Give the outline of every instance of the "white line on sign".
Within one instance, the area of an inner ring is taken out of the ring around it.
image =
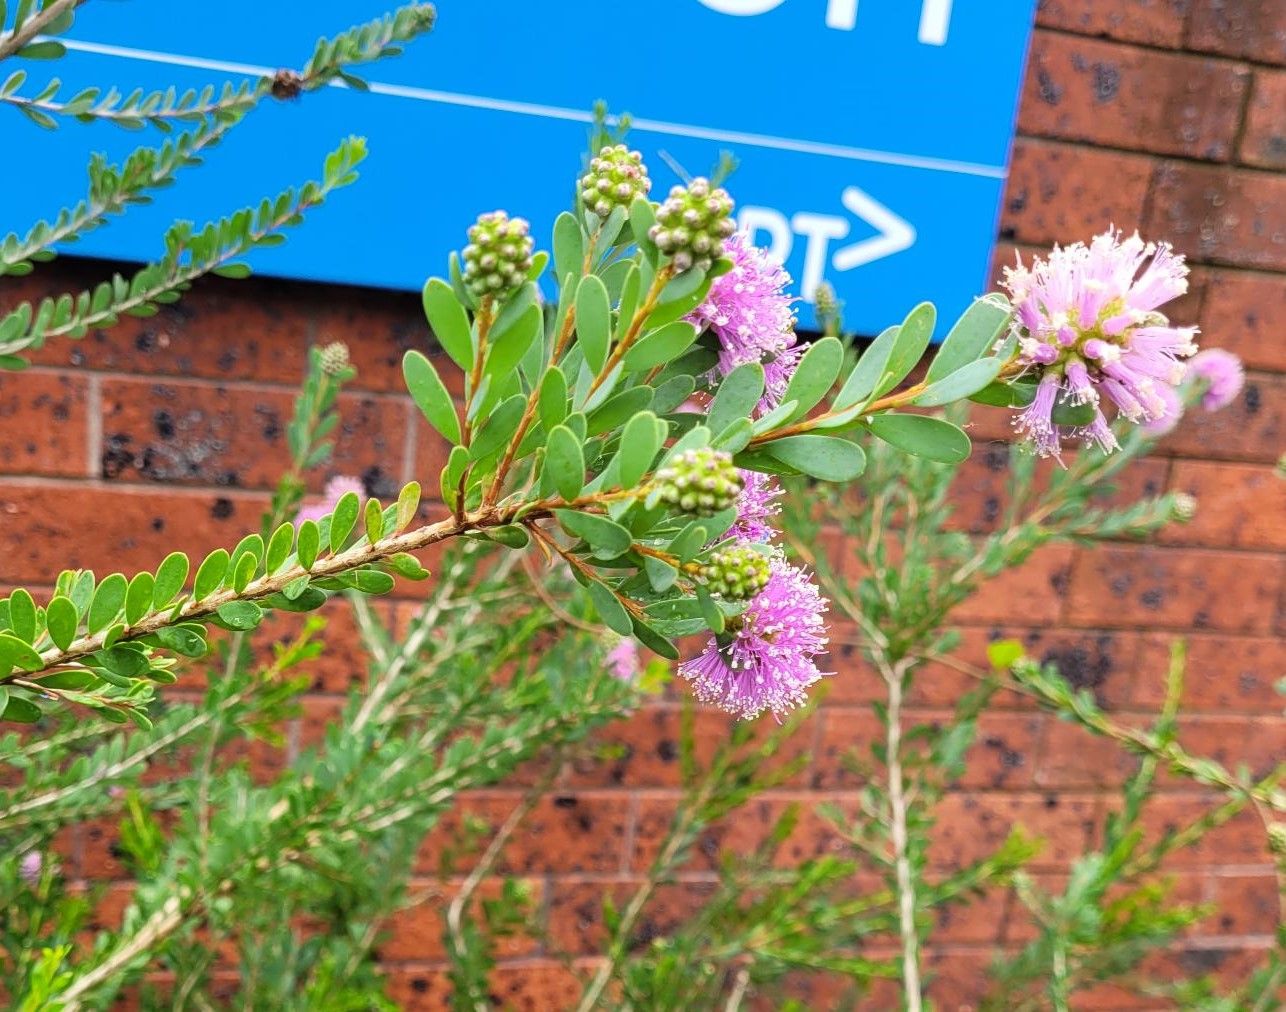
[[[1000,166],[861,148],[635,117],[631,117],[632,128],[636,130],[874,163],[998,179],[1006,179],[1006,169]],[[368,81],[368,90],[372,93],[434,103],[585,123],[593,123],[592,113],[583,110],[408,86]],[[277,69],[249,64],[62,38],[61,42],[69,50],[107,56],[254,76],[272,76]],[[348,88],[342,81],[333,81],[331,87]]]

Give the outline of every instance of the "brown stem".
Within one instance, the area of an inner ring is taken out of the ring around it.
[[[46,27],[54,22],[63,15],[81,5],[86,0],[53,0],[47,7],[28,19],[18,31],[5,35],[0,35],[0,60],[10,57],[44,31]]]

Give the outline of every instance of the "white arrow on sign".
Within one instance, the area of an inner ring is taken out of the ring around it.
[[[825,272],[829,242],[847,237],[850,231],[850,222],[843,216],[800,211],[789,218],[775,209],[761,206],[744,206],[739,215],[739,227],[749,233],[754,243],[760,231],[767,233],[769,254],[783,263],[790,257],[796,234],[806,241],[801,282],[802,297],[812,303]],[[841,202],[849,212],[877,230],[878,234],[835,250],[830,262],[835,270],[843,272],[908,249],[916,242],[917,232],[911,224],[856,186],[847,186],[841,194]]]

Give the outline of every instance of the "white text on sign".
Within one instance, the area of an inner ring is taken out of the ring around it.
[[[922,0],[918,39],[923,44],[941,46],[946,44],[954,0]],[[720,13],[736,16],[754,16],[766,13],[780,6],[786,0],[698,0],[705,6]],[[828,0],[825,21],[827,27],[839,30],[853,30],[856,24],[858,0]]]
[[[751,241],[757,245],[766,245],[771,256],[783,263],[788,260],[794,247],[795,235],[806,241],[801,282],[802,297],[809,302],[815,301],[815,292],[825,276],[830,242],[849,236],[850,222],[843,216],[801,211],[789,217],[774,208],[748,205],[742,207],[738,217],[739,228],[749,234]],[[910,223],[855,186],[848,186],[841,194],[841,203],[853,215],[877,229],[878,234],[835,250],[829,264],[837,271],[847,271],[910,248],[916,242],[916,230]]]

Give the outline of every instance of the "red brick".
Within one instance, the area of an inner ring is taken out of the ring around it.
[[[1248,373],[1243,391],[1235,402],[1222,410],[1211,413],[1198,407],[1186,414],[1175,431],[1161,442],[1160,450],[1185,456],[1231,460],[1255,461],[1267,464],[1275,464],[1286,442],[1286,377],[1257,373]]]
[[[624,795],[601,792],[556,793],[542,799],[513,834],[495,868],[498,874],[528,874],[548,872],[619,872],[622,868],[628,821],[628,799]],[[493,833],[521,801],[521,795],[464,795],[427,836],[419,856],[419,868],[436,871],[441,867],[444,851],[459,848],[462,818],[481,819],[489,824]],[[464,854],[460,861],[466,868],[476,857],[476,853]],[[489,832],[482,837],[482,847],[490,837]]]
[[[1060,29],[1086,35],[1100,36],[1174,49],[1182,41],[1185,19],[1192,0],[1133,0],[1124,4],[1117,0],[1040,0],[1037,13],[1037,25]]]
[[[1190,629],[1260,633],[1269,631],[1281,578],[1281,560],[1271,556],[1182,549],[1162,549],[1147,547],[1103,546],[1081,553],[1073,569],[1068,596],[1068,620],[1073,623],[1120,627]],[[1242,589],[1236,596],[1226,592],[1231,585]]]
[[[794,830],[777,851],[774,864],[779,867],[792,867],[806,860],[828,854],[843,856],[848,851],[832,824],[811,806],[818,796],[803,794],[780,795],[776,793],[757,797],[708,829],[700,837],[684,870],[691,871],[715,871],[728,854],[749,853],[763,842],[790,805],[799,806],[799,818]],[[649,793],[639,797],[634,847],[629,866],[636,871],[646,870],[663,846],[674,812],[676,800],[675,796]],[[824,800],[849,808],[844,795],[832,794]]]
[[[1094,799],[1073,795],[1014,793],[952,793],[937,806],[934,836],[930,849],[930,861],[934,866],[957,868],[992,854],[1015,829],[1044,841],[1044,847],[1033,863],[1037,867],[1062,864],[1078,855],[1084,850],[1097,823],[1098,804]]]
[[[1206,713],[1266,713],[1280,707],[1280,696],[1274,687],[1286,668],[1286,640],[1279,637],[1256,638],[1193,634],[1185,634],[1187,660],[1181,704],[1185,712]],[[1139,675],[1135,681],[1134,705],[1154,711],[1159,709],[1164,699],[1172,636],[1161,634],[1148,634],[1143,637],[1138,664]]]
[[[1061,602],[1072,558],[1072,549],[1069,545],[1051,544],[1036,550],[1028,560],[1016,568],[1007,570],[981,585],[980,589],[951,613],[950,621],[965,623],[1004,622],[1019,614],[1025,623],[1057,622],[1061,609]]]
[[[679,751],[681,715],[679,708],[668,704],[642,708],[624,720],[613,723],[598,733],[571,765],[567,783],[574,785],[596,785],[656,787],[679,786],[681,782]],[[717,748],[729,740],[735,721],[722,711],[703,707],[696,711],[694,717],[694,736],[697,761],[703,767],[708,766]],[[814,717],[781,742],[774,755],[763,767],[765,773],[799,760],[810,747],[814,737]],[[754,740],[765,740],[777,728],[773,721],[758,721],[753,727]],[[786,782],[802,784],[807,774],[802,770]]]
[[[1045,720],[1038,767],[1035,773],[1035,786],[1058,790],[1119,787],[1138,769],[1138,760],[1113,741],[1094,735],[1081,726],[1052,716]]]
[[[246,533],[257,528],[266,499],[239,493],[220,494],[84,487],[69,496],[65,487],[26,482],[0,483],[0,581],[19,583],[50,583],[62,568],[93,568],[102,573],[118,570],[130,573],[156,566],[173,549],[198,557],[217,547],[232,547]]]
[[[610,880],[572,881],[556,885],[548,905],[548,939],[554,951],[575,955],[598,955],[608,938],[603,921],[603,902],[609,895],[618,912],[626,907],[642,883],[641,879],[623,878]],[[698,913],[715,888],[713,882],[685,881],[678,883],[662,884],[653,892],[631,937],[631,945],[644,944],[653,938],[673,932]]]
[[[272,488],[291,465],[286,430],[293,412],[293,396],[283,391],[169,382],[157,383],[134,380],[103,380],[103,451],[103,478],[228,487]],[[327,474],[353,474],[362,478],[370,494],[391,499],[398,490],[408,413],[404,400],[346,394],[339,399],[340,424],[336,432],[334,454],[324,473],[315,469],[306,476],[316,490],[323,485]]]
[[[412,961],[417,962],[445,960],[447,956],[446,910],[459,892],[460,884],[421,880],[411,882],[408,893],[414,902],[395,911],[386,926],[383,939],[377,946],[380,961]],[[495,955],[501,959],[527,956],[537,951],[539,944],[532,933],[519,932],[496,937]],[[503,895],[504,879],[488,878],[481,881],[468,908],[466,917],[481,918],[483,902],[498,900]],[[545,883],[531,879],[518,882],[526,890],[532,911],[539,911],[544,902]]]
[[[1216,907],[1216,911],[1210,920],[1214,922],[1212,926],[1219,935],[1262,935],[1271,937],[1278,928],[1282,914],[1280,886],[1275,876],[1266,871],[1258,874],[1217,874],[1210,879],[1211,901]]]
[[[1170,853],[1164,864],[1170,868],[1271,865],[1262,821],[1251,811],[1244,809],[1224,824],[1208,831],[1198,841]],[[1190,793],[1163,793],[1155,796],[1145,805],[1140,822],[1144,833],[1143,844],[1145,848],[1159,841],[1163,836],[1183,830],[1222,805],[1224,798],[1219,795],[1194,795]]]
[[[1249,73],[1228,62],[1149,50],[1064,35],[1040,33],[1034,38],[1019,116],[1019,128],[1025,133],[1163,154],[1183,155],[1202,159],[1225,160],[1230,156]]]
[[[88,383],[84,377],[31,370],[18,373],[0,371],[0,473],[83,477],[87,475],[88,445]]]
[[[873,767],[872,744],[885,742],[885,728],[869,706],[855,708],[834,706],[825,708],[821,714],[821,728],[809,786],[816,790],[826,791],[862,787],[867,781],[869,772]]]
[[[973,745],[966,755],[965,772],[959,783],[962,788],[1015,790],[1030,786],[1038,763],[1041,716],[1033,713],[984,712],[979,717]]]
[[[1246,121],[1238,153],[1240,162],[1268,169],[1286,170],[1286,71],[1270,71],[1261,69],[1255,72],[1252,94],[1246,113]]]
[[[1286,63],[1286,10],[1279,4],[1264,0],[1201,0],[1194,4],[1188,24],[1186,43],[1190,48],[1282,65]]]
[[[1198,504],[1195,519],[1185,524],[1171,524],[1161,532],[1160,541],[1177,544],[1286,551],[1286,527],[1280,520],[1286,516],[1286,484],[1271,466],[1180,460],[1175,462],[1171,487],[1195,496]]]
[[[572,969],[552,961],[526,961],[516,964],[499,965],[490,974],[488,995],[495,1001],[495,1007],[524,1012],[546,1012],[550,1010],[574,1008],[581,995],[581,980]],[[387,993],[396,1007],[407,1012],[442,1012],[451,1007],[450,999],[453,989],[447,970],[412,967],[395,967],[388,975]]]
[[[1158,170],[1143,230],[1154,239],[1165,239],[1199,261],[1243,267],[1286,270],[1286,231],[1280,210],[1286,205],[1286,176],[1250,170],[1167,161]]]
[[[1212,715],[1185,715],[1181,713],[1178,726],[1178,741],[1189,754],[1216,761],[1227,770],[1234,773],[1243,764],[1249,769],[1252,777],[1258,779],[1268,775],[1286,752],[1286,719],[1271,715],[1242,716]],[[1191,785],[1192,781],[1176,773],[1166,775],[1166,782],[1175,787]]]
[[[1236,353],[1249,368],[1286,372],[1286,342],[1281,339],[1279,321],[1286,318],[1286,276],[1221,270],[1211,272],[1201,315],[1202,344],[1208,347],[1220,347]]]
[[[1148,189],[1156,161],[1146,157],[1023,138],[1016,141],[1001,215],[1001,234],[1006,238],[1042,246],[1086,240],[1115,223],[1129,227],[1142,219]]]

